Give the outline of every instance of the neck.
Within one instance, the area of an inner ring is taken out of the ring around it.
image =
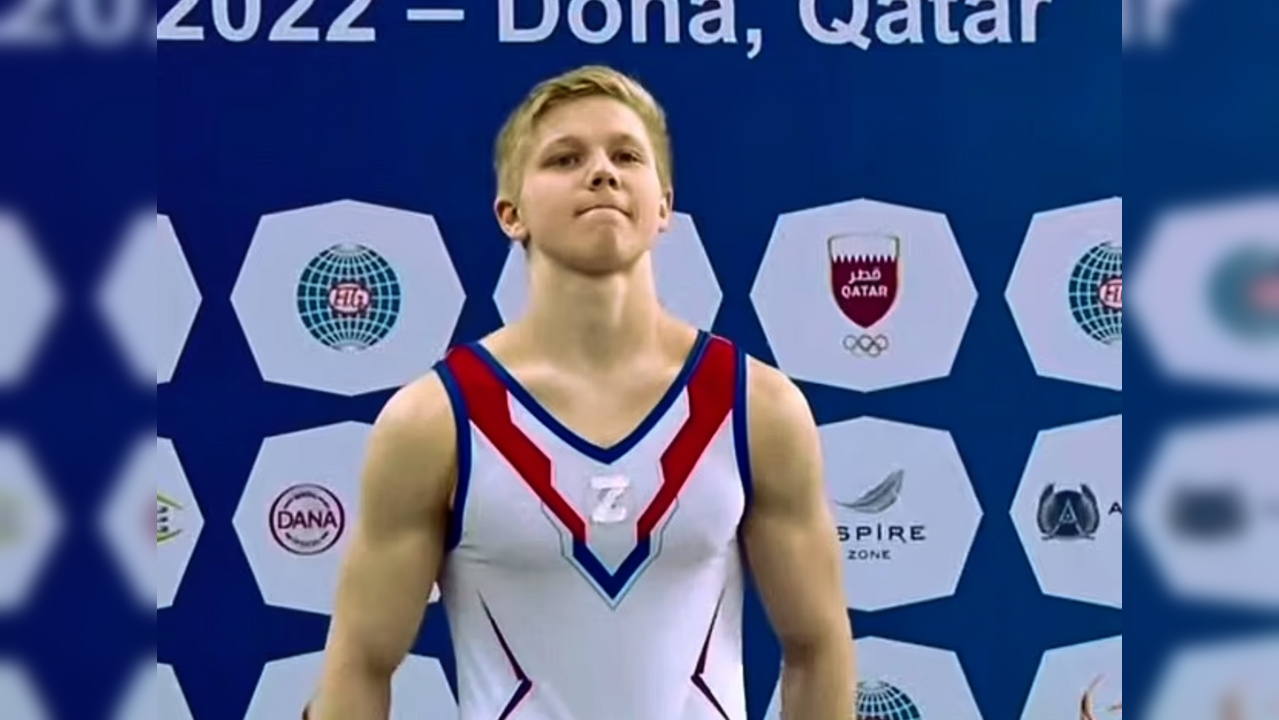
[[[519,323],[524,335],[535,342],[541,354],[553,358],[556,362],[585,369],[607,370],[625,359],[637,357],[657,344],[665,315],[657,297],[650,259],[646,256],[624,272],[598,276],[591,276],[568,271],[551,262],[529,256],[529,289],[526,313]]]

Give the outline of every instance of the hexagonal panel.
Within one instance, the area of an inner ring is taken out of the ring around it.
[[[978,296],[946,217],[939,213],[861,199],[780,215],[750,296],[779,367],[795,379],[861,391],[874,391],[948,376]]]
[[[964,673],[956,655],[951,651],[874,637],[856,640],[856,648],[859,680],[857,717],[870,720],[880,718],[945,718],[949,720],[982,720]],[[780,679],[764,718],[768,720],[781,720]]]
[[[60,305],[59,290],[36,252],[36,244],[19,218],[0,209],[0,306],[7,310],[0,314],[0,355],[0,387],[21,383]]]
[[[301,711],[314,695],[322,671],[323,653],[316,652],[266,663],[244,720],[274,720],[300,717]],[[439,661],[434,658],[410,655],[399,667],[392,679],[392,697],[389,720],[456,720],[458,713],[457,703]]]
[[[25,606],[62,532],[63,518],[41,475],[23,445],[14,437],[0,436],[0,612],[15,612]]]
[[[1011,509],[1012,518],[1042,592],[1047,595],[1122,609],[1122,547],[1123,525],[1122,484],[1122,415],[1039,432]]]
[[[150,610],[153,599],[157,610],[170,607],[173,603],[203,527],[203,516],[189,485],[172,441],[147,433],[137,439],[100,513],[99,529],[136,599],[145,609]],[[150,508],[153,494],[155,502],[155,546],[146,532],[146,510]]]
[[[114,720],[194,720],[173,667],[169,665],[156,663],[154,658],[150,658],[135,669],[113,717]]]
[[[8,720],[46,720],[52,717],[42,700],[27,670],[17,661],[5,660],[0,662],[0,708],[4,708],[4,717]]]
[[[234,516],[233,523],[266,605],[331,615],[340,564],[358,508],[360,476],[370,425],[348,422],[265,439]]]
[[[1122,391],[1122,199],[1115,198],[1036,214],[1031,223],[1015,267],[1004,295],[1038,375],[1045,377]]]
[[[202,300],[201,294],[189,267],[170,218],[148,210],[137,216],[128,226],[110,263],[97,297],[98,307],[112,333],[113,339],[140,383],[149,384],[153,373],[157,384],[168,383],[172,378]]]
[[[1078,711],[1080,720],[1119,720],[1122,716],[1122,689],[1123,685],[1122,636],[1115,637],[1048,650],[1044,653],[1031,691],[1021,716],[1022,720],[1037,720],[1073,717]]]
[[[446,350],[466,296],[433,216],[346,200],[263,216],[232,294],[232,302],[265,381],[345,395],[355,395],[401,386],[427,372]]]
[[[844,575],[845,591],[849,609],[874,611],[953,595],[983,513],[951,436],[945,431],[869,418],[860,418],[820,427],[827,488],[845,562]]]
[[[675,213],[670,228],[653,250],[654,272],[660,301],[674,315],[697,327],[709,330],[714,323],[722,298],[721,290],[692,217],[683,213]],[[527,296],[527,277],[526,254],[521,245],[513,242],[494,294],[494,299],[504,322],[509,324],[522,315]]]
[[[1279,667],[1279,633],[1269,632],[1262,635],[1200,644],[1183,648],[1175,653],[1156,685],[1150,700],[1146,717],[1197,720],[1260,720],[1279,716],[1279,691],[1275,683],[1275,669]]]
[[[1163,371],[1174,378],[1253,390],[1279,390],[1279,194],[1259,198],[1171,211],[1157,223],[1137,271],[1134,300],[1137,319]]]
[[[1275,549],[1279,547],[1279,445],[1279,414],[1272,414],[1223,422],[1206,423],[1173,431],[1162,441],[1137,497],[1137,529],[1150,550],[1155,563],[1173,593],[1188,598],[1211,600],[1279,611],[1279,572],[1257,572],[1252,569],[1273,565]]]

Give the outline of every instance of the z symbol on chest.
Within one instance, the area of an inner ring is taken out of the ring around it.
[[[625,521],[628,517],[627,508],[623,502],[630,485],[626,477],[619,475],[592,477],[590,483],[592,494],[592,508],[590,514],[591,521],[595,524],[615,524]]]

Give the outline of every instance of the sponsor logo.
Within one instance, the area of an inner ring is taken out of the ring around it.
[[[155,524],[157,545],[163,544],[181,534],[183,530],[176,521],[176,516],[182,512],[183,508],[181,504],[161,493],[156,494],[156,513]]]
[[[1079,706],[1079,720],[1100,720],[1104,717],[1114,716],[1119,717],[1122,713],[1122,700],[1104,707],[1099,713],[1094,695],[1098,687],[1104,681],[1104,676],[1098,676],[1081,695]]]
[[[921,720],[925,717],[913,699],[897,686],[881,680],[861,681],[857,685],[857,717],[869,720]]]
[[[847,335],[842,342],[845,350],[856,357],[879,357],[889,350],[889,338],[881,333],[872,332],[873,328],[888,316],[898,301],[901,286],[900,237],[884,234],[850,233],[837,235],[827,239],[832,293],[837,306],[847,319],[864,332]]]
[[[1057,489],[1056,485],[1050,484],[1045,487],[1040,496],[1037,517],[1038,528],[1044,540],[1093,540],[1100,526],[1102,515],[1097,496],[1087,484],[1080,484],[1078,489]],[[1108,515],[1122,515],[1122,503],[1114,502],[1107,510]]]
[[[297,309],[304,326],[317,341],[334,350],[353,352],[368,350],[386,339],[394,330],[401,311],[402,291],[397,273],[388,261],[371,248],[357,244],[339,244],[326,249],[309,262],[303,271],[297,285]]]
[[[1236,336],[1248,340],[1279,339],[1279,254],[1271,249],[1240,249],[1230,254],[1215,270],[1209,282],[1209,291],[1212,308],[1219,321]]]
[[[286,550],[297,555],[318,555],[332,548],[344,533],[346,522],[345,510],[339,498],[327,488],[317,484],[299,484],[288,488],[279,495],[271,505],[269,519],[272,534],[277,543]]]
[[[1245,529],[1247,517],[1245,499],[1236,486],[1215,485],[1183,485],[1174,492],[1171,499],[1169,517],[1172,528],[1181,536],[1196,540],[1213,540],[1236,537]]]
[[[879,522],[837,524],[838,541],[847,546],[844,551],[848,561],[889,561],[893,559],[892,552],[894,548],[927,541],[926,525],[922,524],[899,524]],[[895,470],[879,483],[852,501],[834,500],[835,505],[859,515],[874,516],[882,514],[896,505],[903,489],[905,476],[903,470]]]
[[[1119,345],[1122,340],[1122,246],[1107,242],[1091,247],[1077,262],[1069,278],[1067,295],[1072,316],[1079,328],[1094,340],[1105,345]]]

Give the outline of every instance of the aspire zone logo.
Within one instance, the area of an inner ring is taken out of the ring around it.
[[[345,509],[337,494],[319,484],[308,483],[294,485],[281,492],[271,505],[268,519],[272,535],[276,542],[287,551],[297,555],[318,555],[332,548],[342,538],[346,525]]]

